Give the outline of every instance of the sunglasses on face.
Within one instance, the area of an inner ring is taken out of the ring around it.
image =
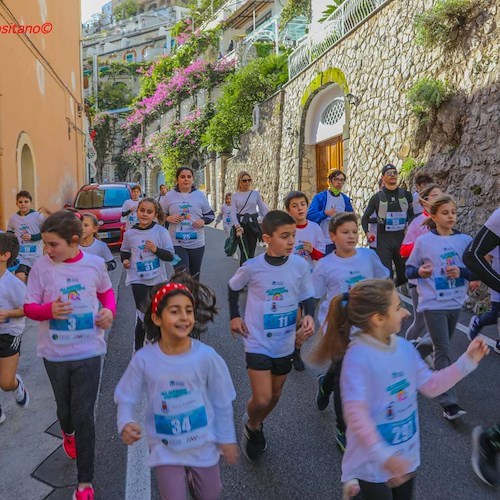
[[[243,182],[247,183],[252,182],[252,179],[248,179],[249,178],[245,179],[241,179],[241,182]]]
[[[393,170],[390,170],[386,172],[385,175],[389,176],[393,177],[391,176],[396,176],[398,175],[397,171]]]

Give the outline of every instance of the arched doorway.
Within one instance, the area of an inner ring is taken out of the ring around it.
[[[29,191],[33,199],[33,204],[36,204],[36,184],[35,163],[32,151],[31,142],[28,135],[24,132],[22,132],[19,137],[17,147],[18,185],[19,189]]]

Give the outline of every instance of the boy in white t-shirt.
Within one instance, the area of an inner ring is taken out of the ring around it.
[[[134,185],[131,190],[131,198],[125,201],[122,207],[122,212],[121,216],[122,222],[125,222],[125,231],[126,231],[135,225],[138,221],[137,212],[137,208],[140,200],[141,192],[141,187],[138,185]]]
[[[286,212],[275,210],[267,213],[262,222],[263,240],[268,245],[266,253],[246,261],[229,281],[229,300],[231,320],[230,327],[232,333],[242,335],[245,347],[247,370],[253,394],[247,404],[242,441],[242,451],[250,461],[256,461],[268,447],[263,432],[263,423],[278,402],[287,376],[291,370],[296,337],[296,320],[300,301],[304,309],[305,314],[302,321],[301,341],[311,336],[314,330],[314,293],[309,266],[305,260],[293,254],[296,228],[295,222]],[[238,304],[239,292],[248,286],[244,320],[241,316]]]
[[[32,196],[28,191],[22,190],[17,193],[16,198],[16,204],[19,210],[9,218],[7,228],[7,232],[14,233],[19,242],[19,258],[20,264],[16,271],[16,276],[24,282],[26,282],[29,272],[38,258],[43,255],[43,244],[41,234],[41,226],[44,220],[44,216],[39,212],[32,209]]]
[[[17,373],[20,351],[21,339],[25,324],[23,307],[26,289],[26,285],[7,270],[16,259],[19,249],[19,243],[14,235],[2,233],[0,237],[0,389],[13,393],[17,404],[25,409],[29,403],[29,396],[21,378]],[[5,415],[0,406],[0,425],[5,419]]]
[[[284,203],[286,211],[294,220],[296,224],[296,228],[295,245],[293,253],[305,259],[309,266],[311,274],[313,271],[315,262],[323,257],[325,253],[325,246],[323,232],[320,226],[316,223],[312,221],[308,221],[306,217],[309,203],[307,196],[302,192],[298,191],[292,191],[284,198]],[[305,371],[305,365],[301,357],[300,347],[295,348],[293,360],[293,366],[296,371]],[[297,325],[301,324],[299,316]]]

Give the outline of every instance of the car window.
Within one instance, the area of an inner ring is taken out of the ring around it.
[[[121,207],[125,201],[131,197],[127,188],[111,188],[109,189],[96,189],[81,191],[78,194],[75,203],[75,209],[91,209],[100,208]]]

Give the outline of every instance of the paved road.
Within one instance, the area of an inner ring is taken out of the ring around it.
[[[234,467],[222,466],[224,499],[266,500],[289,499],[341,499],[340,484],[341,455],[334,443],[335,426],[333,408],[320,413],[315,406],[316,377],[320,370],[309,366],[304,373],[292,372],[286,384],[282,399],[265,425],[269,448],[259,465],[249,464],[244,458]],[[493,352],[477,371],[459,385],[458,392],[462,404],[470,413],[454,425],[442,419],[438,403],[420,397],[420,415],[422,434],[422,464],[417,483],[417,498],[428,500],[448,498],[452,495],[454,499],[494,499],[496,495],[477,481],[469,467],[470,431],[477,424],[494,422],[500,415],[500,405],[496,382],[500,374],[500,357]],[[228,364],[238,395],[235,404],[235,417],[238,437],[242,426],[241,421],[249,393],[241,341],[233,340],[228,333],[227,281],[237,268],[237,262],[225,256],[222,251],[223,232],[207,229],[207,251],[202,272],[202,280],[213,287],[219,299],[220,314],[203,339],[220,353]],[[98,419],[100,451],[96,484],[103,498],[124,498],[126,480],[123,476],[125,451],[114,436],[114,416],[112,404],[101,402]],[[124,351],[130,352],[132,345],[133,302],[130,291],[121,289],[119,312],[128,319],[119,321],[110,341],[110,353],[104,370],[103,395],[108,400],[120,371],[124,368]],[[129,488],[137,487],[136,477],[144,479],[141,465],[129,464]],[[454,343],[456,357],[466,349],[467,342],[463,333],[457,331]],[[151,497],[156,500],[160,497],[153,477],[151,483]]]
[[[296,499],[307,500],[340,499],[340,473],[341,455],[334,443],[335,426],[333,408],[320,413],[315,406],[316,377],[320,370],[309,366],[304,373],[292,372],[286,384],[282,400],[266,423],[266,434],[270,446],[260,464],[254,466],[244,459],[235,467],[222,466],[224,499],[267,500]],[[0,401],[9,419],[0,427],[0,500],[70,499],[75,479],[74,463],[68,461],[61,451],[57,428],[53,398],[42,364],[34,355],[35,329],[32,325],[25,333],[20,371],[31,390],[32,403],[26,411],[17,410],[10,395],[0,394]],[[497,389],[500,372],[500,356],[492,352],[476,372],[458,386],[460,402],[470,413],[454,424],[445,421],[436,402],[420,398],[420,418],[422,433],[422,466],[418,474],[416,498],[420,500],[439,500],[452,497],[456,500],[493,499],[499,497],[475,479],[469,467],[470,431],[476,425],[496,422],[500,416],[500,400]],[[125,287],[121,268],[114,272],[113,281],[119,293],[118,316],[109,338],[109,349],[104,365],[97,414],[96,498],[110,500],[159,500],[156,484],[142,461],[147,451],[144,446],[125,447],[116,435],[115,408],[112,397],[115,385],[123,372],[132,353],[135,310],[130,289]],[[220,313],[203,340],[216,348],[228,364],[238,395],[235,404],[235,415],[238,437],[241,432],[241,420],[249,393],[241,341],[233,340],[228,333],[227,281],[237,268],[237,262],[224,256],[222,249],[224,235],[221,231],[207,229],[207,252],[202,271],[202,280],[213,287],[219,299]],[[466,349],[467,341],[463,334],[457,330],[454,343],[456,357]],[[468,317],[464,314],[462,321],[467,324]]]

